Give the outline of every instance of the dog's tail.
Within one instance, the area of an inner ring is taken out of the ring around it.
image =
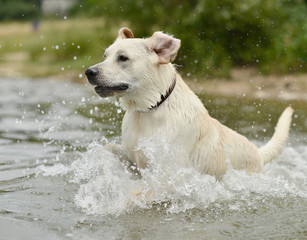
[[[285,145],[287,140],[293,112],[294,112],[292,108],[291,107],[287,107],[284,111],[280,117],[276,126],[275,131],[272,138],[271,139],[266,145],[258,149],[258,154],[259,152],[260,157],[264,164],[268,163],[280,154]]]

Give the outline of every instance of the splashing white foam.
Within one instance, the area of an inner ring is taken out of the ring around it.
[[[205,209],[212,204],[220,205],[226,202],[228,210],[240,211],[245,205],[252,206],[257,201],[264,201],[268,198],[284,198],[288,196],[307,198],[307,192],[306,182],[307,166],[305,158],[307,151],[307,146],[295,148],[287,147],[279,160],[267,165],[264,172],[249,176],[246,172],[234,170],[228,164],[228,170],[222,181],[216,181],[215,177],[201,174],[194,169],[185,166],[187,156],[182,149],[171,146],[162,138],[150,138],[140,142],[139,147],[149,159],[147,169],[140,169],[141,178],[137,177],[114,155],[104,149],[103,144],[95,142],[89,145],[88,150],[78,159],[69,166],[70,170],[59,164],[57,166],[40,168],[44,175],[55,175],[57,170],[59,174],[70,173],[71,182],[78,185],[79,189],[75,196],[75,204],[89,214],[99,214],[103,215],[112,214],[116,215],[125,212],[129,212],[135,209],[151,208],[154,202],[163,205],[167,211],[174,213],[180,212],[195,208]]]
[[[105,150],[102,145],[93,142],[83,157],[73,163],[72,167],[74,174],[72,182],[80,184],[80,188],[75,197],[75,201],[78,206],[84,209],[87,213],[94,214],[117,214],[128,209],[129,204],[135,202],[133,198],[133,192],[138,190],[138,181],[132,180],[131,175],[125,167],[116,156]]]

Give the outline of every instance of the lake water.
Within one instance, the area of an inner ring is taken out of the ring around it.
[[[290,104],[296,109],[295,113],[289,143],[279,158],[266,166],[263,173],[248,176],[245,172],[229,169],[222,181],[218,182],[211,176],[201,175],[193,169],[186,169],[181,166],[181,160],[186,156],[178,149],[173,149],[162,139],[149,139],[139,144],[150,157],[150,169],[142,171],[142,178],[138,178],[109,153],[102,148],[104,144],[111,141],[120,142],[120,126],[123,113],[116,99],[102,99],[97,96],[92,88],[86,85],[47,80],[9,79],[2,78],[0,90],[0,239],[152,239],[307,239],[307,103],[298,101],[290,102],[228,98],[209,96],[200,96],[212,116],[216,118],[224,124],[245,135],[257,145],[262,145],[270,138],[277,120],[283,109]],[[154,203],[144,202],[134,195],[138,191],[144,194],[150,191],[156,196]]]

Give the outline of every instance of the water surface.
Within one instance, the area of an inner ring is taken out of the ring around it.
[[[144,140],[140,145],[150,157],[150,168],[142,172],[142,179],[135,176],[112,155],[103,149],[103,145],[110,141],[120,142],[120,126],[123,113],[116,99],[100,99],[89,86],[49,80],[11,79],[2,78],[0,92],[0,239],[179,239],[306,239],[307,203],[306,179],[307,171],[307,103],[298,101],[287,102],[205,96],[200,96],[212,116],[216,118],[224,124],[245,135],[257,145],[263,145],[272,135],[277,119],[284,108],[290,104],[296,109],[295,113],[289,143],[280,157],[266,166],[263,173],[248,176],[245,172],[229,169],[223,180],[217,183],[212,176],[201,175],[192,169],[186,169],[182,165],[185,155],[180,149],[174,149],[162,138]],[[149,193],[153,194],[154,202],[141,202],[141,197]]]

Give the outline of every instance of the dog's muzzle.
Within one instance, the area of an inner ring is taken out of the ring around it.
[[[97,67],[90,67],[85,71],[85,75],[86,75],[89,82],[91,84],[95,86],[95,90],[98,95],[102,97],[106,97],[113,96],[128,89],[129,87],[129,85],[125,83],[111,84],[101,78],[99,70]]]

